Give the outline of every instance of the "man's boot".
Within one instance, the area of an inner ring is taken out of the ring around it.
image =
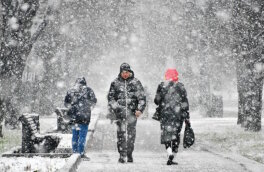
[[[173,162],[174,156],[175,154],[176,156],[175,152],[173,156],[172,149],[170,147],[167,149],[168,157],[167,165],[177,165],[178,163],[177,162]]]
[[[85,161],[90,161],[90,158],[84,154],[82,154],[81,157],[82,160]]]
[[[118,161],[120,163],[125,163],[125,156],[121,155],[120,156],[120,157]]]
[[[129,153],[127,156],[127,162],[133,163],[133,158],[132,153]]]
[[[167,162],[167,165],[178,165],[178,163],[173,161],[174,157],[174,155],[170,155]]]

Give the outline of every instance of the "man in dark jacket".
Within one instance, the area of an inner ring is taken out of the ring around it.
[[[109,110],[117,121],[117,139],[118,137],[117,145],[118,151],[120,154],[119,162],[124,163],[127,156],[127,162],[133,162],[132,154],[134,149],[134,145],[136,133],[136,127],[137,119],[143,112],[145,108],[146,104],[146,99],[143,87],[140,81],[134,77],[134,73],[131,69],[129,64],[123,63],[120,67],[120,71],[119,75],[111,84],[108,96],[108,100]]]
[[[175,155],[178,151],[178,147],[180,142],[180,133],[182,128],[183,122],[189,123],[189,105],[186,91],[183,84],[178,81],[178,72],[174,69],[167,69],[165,76],[166,81],[161,83],[158,87],[154,102],[158,107],[157,109],[159,116],[161,127],[161,144],[165,144],[166,149],[168,154],[168,158],[167,165],[178,164],[172,161]]]
[[[68,114],[71,118],[71,123],[73,124],[72,129],[72,147],[73,153],[77,153],[81,154],[81,157],[87,159],[85,160],[89,160],[89,158],[84,155],[84,150],[88,128],[91,116],[91,108],[96,104],[97,100],[93,91],[91,88],[87,87],[85,78],[83,77],[81,78],[77,78],[76,83],[75,81],[75,86],[67,92],[67,94],[65,98],[65,106],[69,109]]]

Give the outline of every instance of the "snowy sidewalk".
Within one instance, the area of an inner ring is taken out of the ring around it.
[[[196,118],[192,120],[192,126],[196,134],[196,143],[191,149],[183,149],[181,141],[179,152],[175,160],[180,164],[176,166],[167,166],[166,163],[167,157],[164,145],[160,145],[160,127],[158,122],[151,120],[138,120],[136,141],[134,155],[134,163],[119,164],[118,162],[119,155],[116,146],[116,130],[115,125],[111,125],[109,120],[101,119],[98,122],[94,135],[93,142],[88,146],[87,154],[91,159],[91,161],[82,161],[78,168],[78,172],[93,171],[165,171],[212,171],[241,172],[246,171],[260,172],[264,171],[264,166],[263,164],[247,158],[241,155],[239,151],[229,151],[224,145],[232,145],[229,137],[233,137],[235,133],[239,138],[241,134],[246,136],[253,135],[257,135],[262,142],[264,141],[263,136],[263,132],[257,133],[248,133],[243,131],[240,127],[236,125],[236,118],[222,118],[218,119],[212,118]],[[238,143],[232,146],[239,150],[242,143]],[[242,141],[235,137],[234,140]],[[219,142],[219,146],[215,144]]]
[[[89,171],[100,171],[104,172],[106,171],[110,172],[119,171],[128,171],[133,172],[144,171],[148,172],[163,171],[191,171],[195,172],[199,171],[211,171],[220,172],[218,171],[227,172],[229,171],[236,172],[248,171],[244,166],[227,158],[215,155],[208,152],[200,151],[195,151],[191,150],[187,151],[181,152],[177,155],[176,160],[180,165],[174,166],[167,166],[166,161],[167,157],[165,153],[154,152],[144,151],[140,152],[135,150],[134,157],[134,163],[119,164],[117,161],[119,157],[118,153],[114,151],[96,152],[92,152],[89,154],[91,158],[91,162],[83,162],[79,165],[78,172],[86,172],[89,168]]]

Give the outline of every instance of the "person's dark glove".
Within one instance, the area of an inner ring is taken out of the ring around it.
[[[185,122],[185,124],[190,126],[190,116],[188,111],[182,111],[182,116]]]
[[[76,120],[74,119],[70,119],[68,123],[68,125],[74,125],[76,122]]]
[[[191,118],[190,117],[189,112],[187,111],[180,111],[182,112],[182,116],[184,120],[187,119]]]
[[[156,111],[152,117],[152,119],[159,121],[160,121],[160,115],[158,111]]]
[[[188,118],[189,119],[185,119],[185,125],[191,126],[190,119]]]
[[[106,116],[107,119],[110,119],[111,122],[109,123],[113,124],[113,123],[117,118],[115,112],[115,110],[109,107],[108,110],[108,112]]]
[[[156,109],[155,113],[153,114],[152,119],[159,121],[160,121],[161,117],[160,110],[161,112],[161,108],[159,105]]]

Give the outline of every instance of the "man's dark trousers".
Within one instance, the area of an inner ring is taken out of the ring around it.
[[[136,127],[137,119],[135,115],[132,111],[128,110],[126,113],[127,115],[126,119],[118,120],[117,125],[117,144],[118,152],[121,154],[119,155],[126,157],[128,154],[128,156],[132,155],[134,148],[135,139],[136,135]]]

